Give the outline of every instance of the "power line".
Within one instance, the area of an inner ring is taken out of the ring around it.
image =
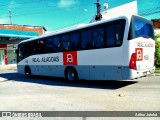
[[[0,7],[13,5],[22,4],[26,4],[36,2],[45,1],[47,0],[36,0],[32,1],[23,2],[13,3],[0,5]]]
[[[58,7],[56,3],[55,5],[42,7],[37,6],[33,8],[36,8],[36,11],[31,10],[23,11],[21,10],[25,7],[23,5],[23,8],[17,8],[17,10],[20,9],[20,12],[13,12],[12,16],[15,17],[24,16],[36,14],[48,13],[52,12],[53,13],[57,11],[53,11],[49,9],[51,8],[55,9],[53,8]],[[65,5],[61,7],[72,7],[72,9],[75,8],[84,6],[82,7],[84,7],[83,10],[86,6],[90,6],[93,4],[74,4],[74,6],[72,5]],[[6,6],[13,5],[22,4],[26,4],[35,2],[48,1],[46,0],[33,0],[35,1],[26,2],[16,3],[1,5],[0,6]],[[72,22],[71,26],[72,25],[88,20],[94,16],[92,14],[92,16],[85,18],[84,18],[86,16],[83,16],[83,18],[79,19],[76,23]],[[8,14],[5,15],[8,17]],[[27,7],[27,8],[31,8],[29,7],[31,6]],[[15,10],[15,9],[16,8],[12,9]],[[31,7],[33,7],[32,5]],[[76,15],[76,12],[75,13]],[[20,14],[17,14],[18,13]]]
[[[20,7],[16,5],[20,5],[20,4],[23,4],[23,7],[22,6],[20,6],[21,8],[18,9],[28,8],[28,7],[24,7],[25,5],[27,5],[27,4],[32,4],[37,2],[42,2],[43,1],[45,2],[46,1],[47,2],[48,0],[36,0],[36,1],[30,1],[31,2],[11,3],[11,4],[0,5],[1,8],[0,8],[0,10],[5,10],[6,11],[6,8],[2,8],[3,7],[7,6],[7,7],[12,7],[13,5],[14,9],[16,9],[17,7]],[[37,4],[36,4],[36,7],[37,7]],[[29,7],[30,7],[30,6]]]
[[[139,12],[139,15],[144,16],[145,16],[158,13],[160,12],[160,7],[155,7],[153,8],[147,9]]]
[[[158,13],[160,13],[160,9],[159,11],[153,12],[152,11],[149,13],[139,14],[142,16],[146,16]]]
[[[46,6],[44,7],[36,7],[39,8],[43,8],[41,9],[36,9],[36,11],[31,10],[23,11],[21,10],[20,12],[16,12],[13,14],[11,15],[14,17],[26,15],[40,14],[44,13],[53,12],[53,11],[49,9],[52,8],[54,9],[56,6]],[[76,5],[72,7],[72,9],[75,8],[77,8],[77,6],[81,7],[82,6],[86,6],[84,7],[89,6],[91,5],[85,4],[82,5]],[[3,13],[3,17],[4,17],[8,16],[8,14],[7,12],[5,16]],[[68,5],[65,7],[69,7],[72,5]],[[21,14],[16,14],[16,13],[20,13]],[[45,8],[45,9],[44,10],[44,8]],[[26,13],[25,14],[25,12],[26,12]]]
[[[53,8],[53,9],[57,7],[57,4],[54,5],[46,6],[35,6],[35,7],[31,6],[31,7],[30,6],[26,8],[30,8],[33,7],[32,8],[33,10],[33,8],[37,10],[37,11],[29,10],[25,11],[21,10],[25,8],[24,7],[22,8],[17,8],[19,9],[14,8],[14,10],[16,10],[20,9],[20,11],[19,12],[15,12],[14,11],[13,16],[21,16],[29,14],[30,15],[34,14],[38,14],[40,10],[41,14],[42,13],[44,13],[43,10],[46,12],[45,13],[48,11],[50,10],[44,10],[44,9]],[[159,13],[157,12],[153,12],[151,11],[156,10],[160,8],[160,7],[154,7],[156,8],[147,9],[140,12],[139,14],[143,16],[144,15],[152,14],[155,13]],[[64,5],[64,7],[72,7],[73,8],[79,6],[79,7],[82,6],[86,6],[84,7],[89,6],[93,5],[91,4],[87,5],[89,4],[74,4],[74,6],[72,5]],[[30,3],[35,2],[46,1],[48,0],[37,0],[35,1],[25,2],[17,3],[13,3],[15,4]],[[42,12],[41,9],[38,8],[42,8],[43,9]],[[8,13],[6,13],[6,16],[8,16]],[[17,13],[22,13],[20,14],[15,14]],[[8,3],[7,5],[9,5]]]
[[[93,15],[82,19],[75,23],[69,24],[62,27],[56,28],[58,29],[62,29],[70,26],[77,25],[79,23],[81,23],[85,21],[91,20],[93,17]]]
[[[32,1],[26,1],[26,2],[15,2],[15,3],[3,4],[3,5],[0,5],[0,7],[3,7],[3,6],[18,5],[18,4],[23,4],[24,5],[24,4],[29,4],[34,2],[49,1],[49,0],[32,0]],[[73,1],[73,0],[67,0],[67,1]],[[76,0],[77,2],[78,0]],[[75,0],[74,0],[75,1]]]
[[[156,7],[148,9],[146,9],[139,12],[144,13],[152,11],[159,9],[160,9],[160,6]]]
[[[12,11],[10,9],[9,12],[10,24],[12,24]]]

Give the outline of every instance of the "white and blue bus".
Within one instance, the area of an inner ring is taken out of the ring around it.
[[[136,15],[132,15],[131,17],[124,16],[120,16],[109,20],[105,20],[88,24],[88,25],[72,28],[65,29],[38,37],[27,40],[22,41],[18,46],[17,53],[17,64],[18,72],[23,74],[32,75],[39,75],[46,76],[63,77],[70,81],[75,81],[80,79],[91,80],[127,80],[141,77],[154,72],[155,68],[154,62],[155,54],[155,44],[153,32],[153,26],[152,22],[146,19]]]

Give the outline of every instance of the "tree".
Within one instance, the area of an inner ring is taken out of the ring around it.
[[[155,41],[156,53],[155,52],[156,56],[156,67],[158,65],[159,67],[160,63],[160,41],[159,42],[158,37],[160,39],[160,33],[156,34],[155,35]]]

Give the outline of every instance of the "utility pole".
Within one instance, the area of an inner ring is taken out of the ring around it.
[[[12,24],[12,11],[10,9],[9,12],[10,24]]]
[[[96,21],[100,21],[102,19],[101,10],[101,5],[99,1],[100,0],[97,0],[96,4],[95,2],[97,9],[97,13],[95,19]]]

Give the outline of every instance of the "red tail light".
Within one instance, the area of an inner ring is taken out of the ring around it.
[[[129,68],[132,69],[137,70],[136,65],[136,54],[134,53],[132,53],[129,65]]]

